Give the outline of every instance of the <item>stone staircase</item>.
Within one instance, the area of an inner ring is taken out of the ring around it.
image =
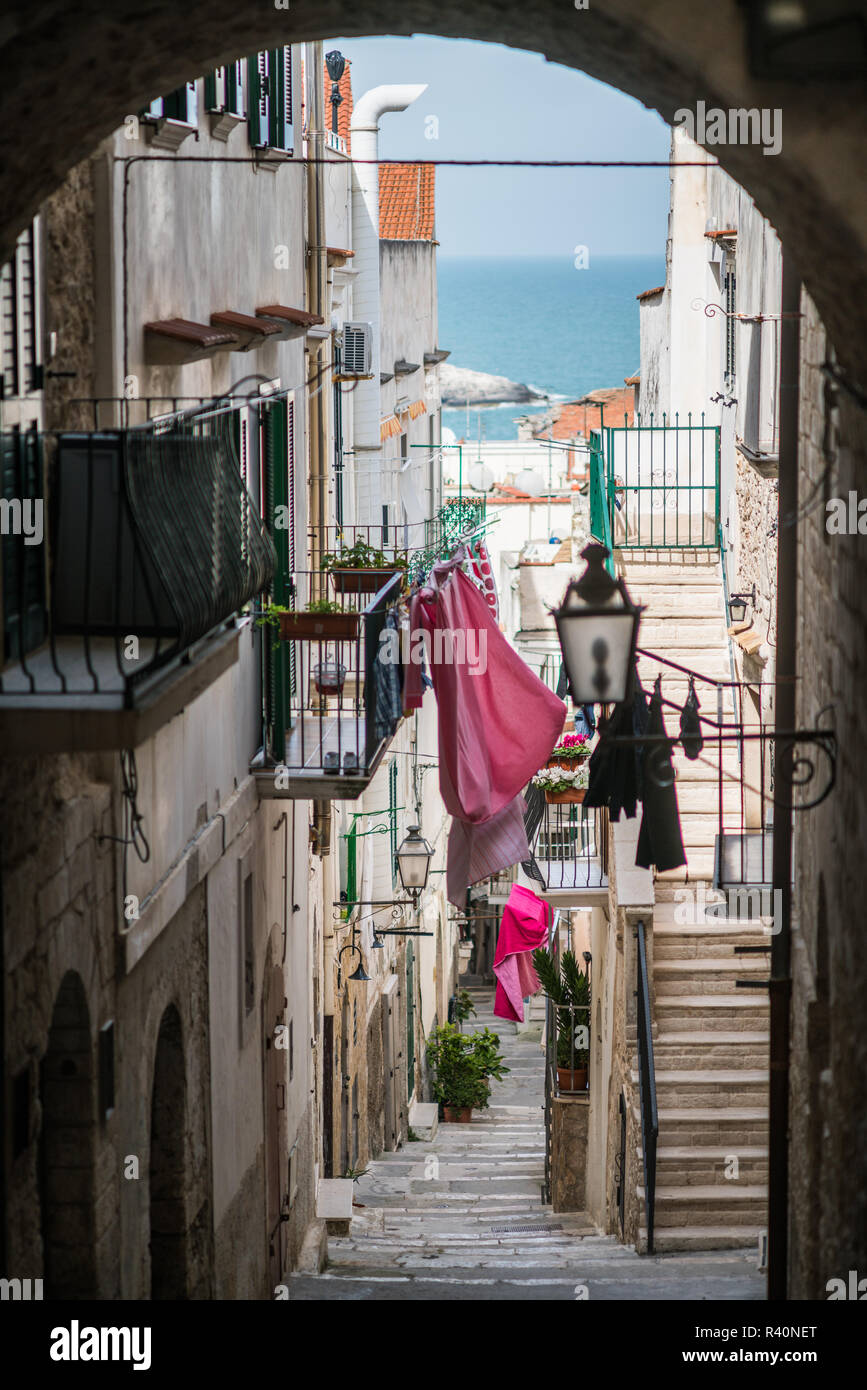
[[[659,1120],[654,1227],[655,1252],[724,1249],[755,1245],[766,1221],[767,1178],[769,1009],[767,991],[737,987],[736,980],[768,978],[770,933],[759,919],[706,920],[695,890],[711,891],[718,820],[718,768],[716,747],[708,747],[696,762],[687,760],[679,747],[674,756],[679,809],[688,866],[656,877],[652,937],[649,942],[656,1083]],[[632,596],[647,605],[640,633],[641,646],[712,679],[731,680],[720,561],[716,552],[629,552],[622,570]],[[638,668],[648,693],[659,672],[664,696],[681,706],[688,692],[688,677],[643,657]],[[740,771],[736,744],[728,743],[723,752],[724,796],[727,810],[737,809]],[[696,682],[702,713],[717,719],[717,695],[709,684]],[[638,1187],[641,1218],[637,1249],[646,1250],[643,1175]],[[632,1070],[636,1132],[640,1135],[637,1054]],[[733,718],[733,696],[726,690],[721,700],[724,717]],[[666,710],[666,726],[676,734],[678,715]],[[762,952],[736,953],[737,946],[762,947]],[[640,1148],[637,1171],[642,1174]]]
[[[599,1232],[585,1213],[555,1213],[541,1200],[544,1174],[544,1061],[538,1028],[518,1033],[515,1024],[493,1018],[493,988],[470,988],[478,1013],[464,1028],[489,1027],[498,1032],[510,1074],[492,1086],[492,1104],[466,1124],[440,1124],[432,1140],[406,1143],[398,1152],[381,1154],[356,1183],[356,1198],[349,1236],[328,1237],[328,1266],[323,1274],[292,1274],[289,1287],[291,1301],[545,1301],[747,1299],[763,1297],[763,1283],[752,1262],[741,1253],[715,1255],[685,1254],[643,1261],[633,1248]]]

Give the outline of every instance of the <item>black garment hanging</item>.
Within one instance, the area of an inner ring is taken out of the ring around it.
[[[531,782],[524,792],[526,807],[523,818],[528,844],[532,845],[543,818],[545,807],[545,795],[543,789],[535,785]],[[535,856],[531,851],[530,858],[522,862],[521,866],[525,874],[545,887],[545,880],[538,866]]]
[[[618,745],[615,741],[618,735],[622,737],[641,736],[645,731],[648,719],[647,698],[636,669],[633,678],[633,701],[617,705],[602,732],[600,739],[589,760],[589,783],[583,804],[588,807],[607,807],[611,820],[618,821],[622,812],[627,820],[635,816],[642,789],[642,752],[639,744]]]
[[[703,746],[700,717],[698,712],[700,707],[695,690],[694,677],[690,677],[688,695],[680,717],[680,728],[681,742],[684,754],[688,760],[697,760]]]
[[[642,770],[642,790],[643,810],[636,855],[636,866],[649,869],[653,864],[659,872],[675,869],[686,863],[681,830],[671,757],[671,743],[658,742],[647,745]],[[662,708],[661,678],[657,677],[652,695],[646,733],[652,737],[667,737]]]

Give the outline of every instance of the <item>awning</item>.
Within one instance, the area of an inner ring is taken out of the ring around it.
[[[418,399],[409,405],[406,412],[409,416],[413,420],[426,413],[427,409],[423,399]]]
[[[381,441],[399,435],[403,432],[403,427],[396,415],[391,415],[381,420],[380,429]]]

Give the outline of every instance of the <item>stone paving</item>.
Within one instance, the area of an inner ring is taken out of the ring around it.
[[[514,1025],[492,1018],[493,990],[473,990],[478,1015],[463,1027],[492,1027],[499,1033],[510,1074],[493,1088],[489,1109],[475,1113],[470,1125],[441,1124],[433,1141],[407,1143],[398,1152],[382,1154],[356,1183],[356,1212],[349,1237],[329,1238],[329,1263],[323,1276],[294,1275],[289,1297],[304,1300],[612,1300],[751,1299],[764,1297],[764,1280],[757,1270],[755,1256],[737,1252],[643,1257],[599,1231],[584,1213],[557,1214],[541,1200],[544,1168],[543,1060],[538,1030],[518,1033]]]

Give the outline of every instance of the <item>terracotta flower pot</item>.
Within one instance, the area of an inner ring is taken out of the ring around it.
[[[588,1083],[588,1066],[573,1069],[557,1067],[558,1088],[561,1093],[586,1092]]]
[[[571,770],[585,762],[590,756],[589,751],[581,753],[574,757],[568,757],[561,754],[553,755],[548,760],[546,764],[547,768],[563,768],[567,770]]]
[[[450,1123],[470,1123],[472,1118],[472,1107],[467,1106],[461,1107],[452,1107],[444,1104],[443,1109],[444,1121]]]
[[[336,593],[378,593],[399,571],[398,567],[367,568],[355,567],[333,567],[329,571]]]
[[[583,803],[587,788],[571,788],[561,791],[545,790],[546,801],[550,804],[579,804]]]
[[[282,640],[328,640],[351,639],[355,637],[358,629],[359,614],[352,612],[302,612],[295,613],[289,612],[280,614],[280,636]]]

